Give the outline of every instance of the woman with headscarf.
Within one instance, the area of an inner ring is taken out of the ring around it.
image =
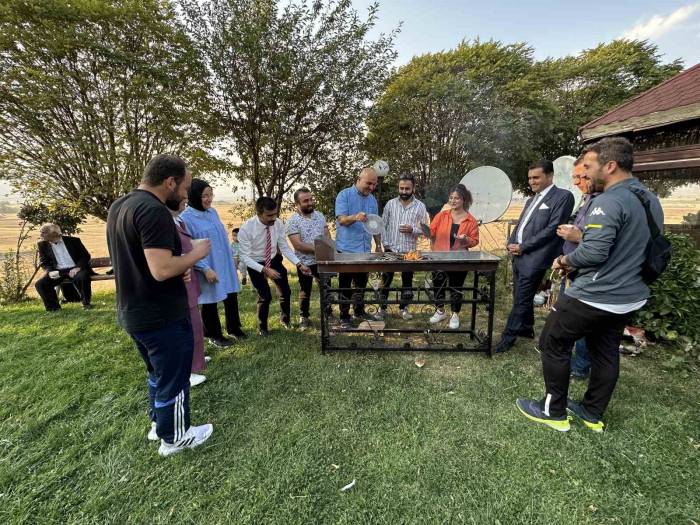
[[[229,335],[239,339],[245,339],[245,335],[241,328],[237,298],[240,286],[226,229],[212,205],[214,191],[205,180],[194,178],[188,194],[188,207],[182,212],[181,216],[194,240],[208,238],[211,242],[211,249],[209,255],[197,263],[194,267],[199,278],[201,289],[199,300],[204,328],[204,334],[215,346],[226,347],[232,344],[231,340],[223,335],[217,306],[217,302],[223,302],[226,322],[226,329]]]
[[[477,221],[468,211],[473,199],[471,194],[464,185],[458,184],[450,189],[448,195],[448,202],[449,208],[438,213],[431,222],[430,226],[432,246],[433,251],[466,251],[479,243],[479,230]],[[449,323],[449,329],[458,329],[460,324],[459,315],[463,293],[454,289],[463,287],[468,271],[433,272],[433,285],[435,289],[436,311],[429,321],[434,324],[447,319],[448,315],[444,309],[444,300],[447,288],[451,289],[450,297],[452,314]]]
[[[191,272],[189,278],[185,282],[193,334],[194,344],[190,378],[190,386],[197,386],[205,381],[206,377],[202,374],[206,367],[206,358],[204,354],[204,346],[203,325],[200,313],[198,309],[198,300],[200,293],[200,286],[198,277]],[[185,209],[186,199],[183,199],[179,204],[172,201],[166,201],[166,205],[170,210],[173,216],[178,234],[181,242],[183,254],[188,253],[192,250],[192,238],[184,222],[180,217],[180,213]]]

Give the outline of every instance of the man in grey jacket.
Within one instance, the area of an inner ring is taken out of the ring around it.
[[[649,296],[649,289],[642,279],[641,272],[650,235],[644,207],[632,190],[643,192],[649,201],[653,218],[661,231],[663,227],[663,213],[658,198],[632,176],[633,152],[631,143],[623,138],[606,138],[584,150],[584,175],[590,178],[595,191],[602,191],[587,213],[582,241],[572,253],[557,258],[552,267],[567,272],[576,271],[576,278],[552,309],[541,334],[540,344],[545,384],[545,396],[543,400],[519,399],[515,402],[521,413],[533,421],[545,424],[559,431],[569,431],[567,411],[576,416],[591,430],[602,433],[604,426],[601,418],[612,396],[619,374],[619,345],[624,328],[633,312],[643,307]],[[592,362],[589,386],[581,402],[568,400],[571,349],[574,342],[581,337],[586,338]]]

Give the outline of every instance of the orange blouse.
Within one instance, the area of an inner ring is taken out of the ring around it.
[[[460,224],[458,230],[457,235],[467,234],[468,240],[455,239],[454,247],[450,248],[450,238],[451,228],[453,223],[450,209],[439,212],[433,219],[430,225],[431,235],[434,240],[433,251],[453,251],[466,250],[479,244],[479,229],[477,221],[471,214],[467,212],[467,217]]]

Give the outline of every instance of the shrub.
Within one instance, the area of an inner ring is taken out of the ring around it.
[[[656,338],[680,342],[686,347],[686,351],[697,355],[700,336],[700,251],[688,236],[669,234],[668,237],[673,247],[673,255],[668,267],[662,275],[651,287],[651,296],[647,304],[635,316],[634,323]]]

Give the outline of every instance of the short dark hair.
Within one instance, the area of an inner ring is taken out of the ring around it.
[[[399,182],[404,181],[410,181],[415,188],[415,178],[413,174],[407,173],[402,173],[399,178]]]
[[[574,166],[577,166],[582,162],[585,155],[585,152],[588,150],[584,150],[573,163]]]
[[[463,208],[468,211],[471,205],[472,205],[473,199],[471,192],[461,183],[450,188],[448,192],[448,196],[455,192],[459,194],[463,201]]]
[[[275,200],[270,197],[266,196],[262,196],[257,199],[255,205],[256,211],[259,215],[267,211],[277,210],[277,204]]]
[[[185,160],[175,155],[165,154],[158,154],[151,159],[146,166],[142,178],[142,182],[150,186],[158,186],[164,182],[168,177],[173,177],[176,183],[180,183],[185,176],[187,171]]]
[[[598,157],[598,162],[601,166],[611,161],[615,161],[620,169],[624,171],[631,172],[634,164],[634,152],[632,144],[628,139],[621,137],[606,137],[595,143],[587,148],[584,153],[589,152],[597,153]]]
[[[299,202],[299,195],[303,193],[312,193],[310,192],[312,191],[305,187],[302,187],[295,191],[293,195],[294,202],[297,203]]]
[[[553,162],[549,160],[545,159],[541,159],[529,165],[528,170],[541,169],[545,175],[553,175],[554,169]]]

